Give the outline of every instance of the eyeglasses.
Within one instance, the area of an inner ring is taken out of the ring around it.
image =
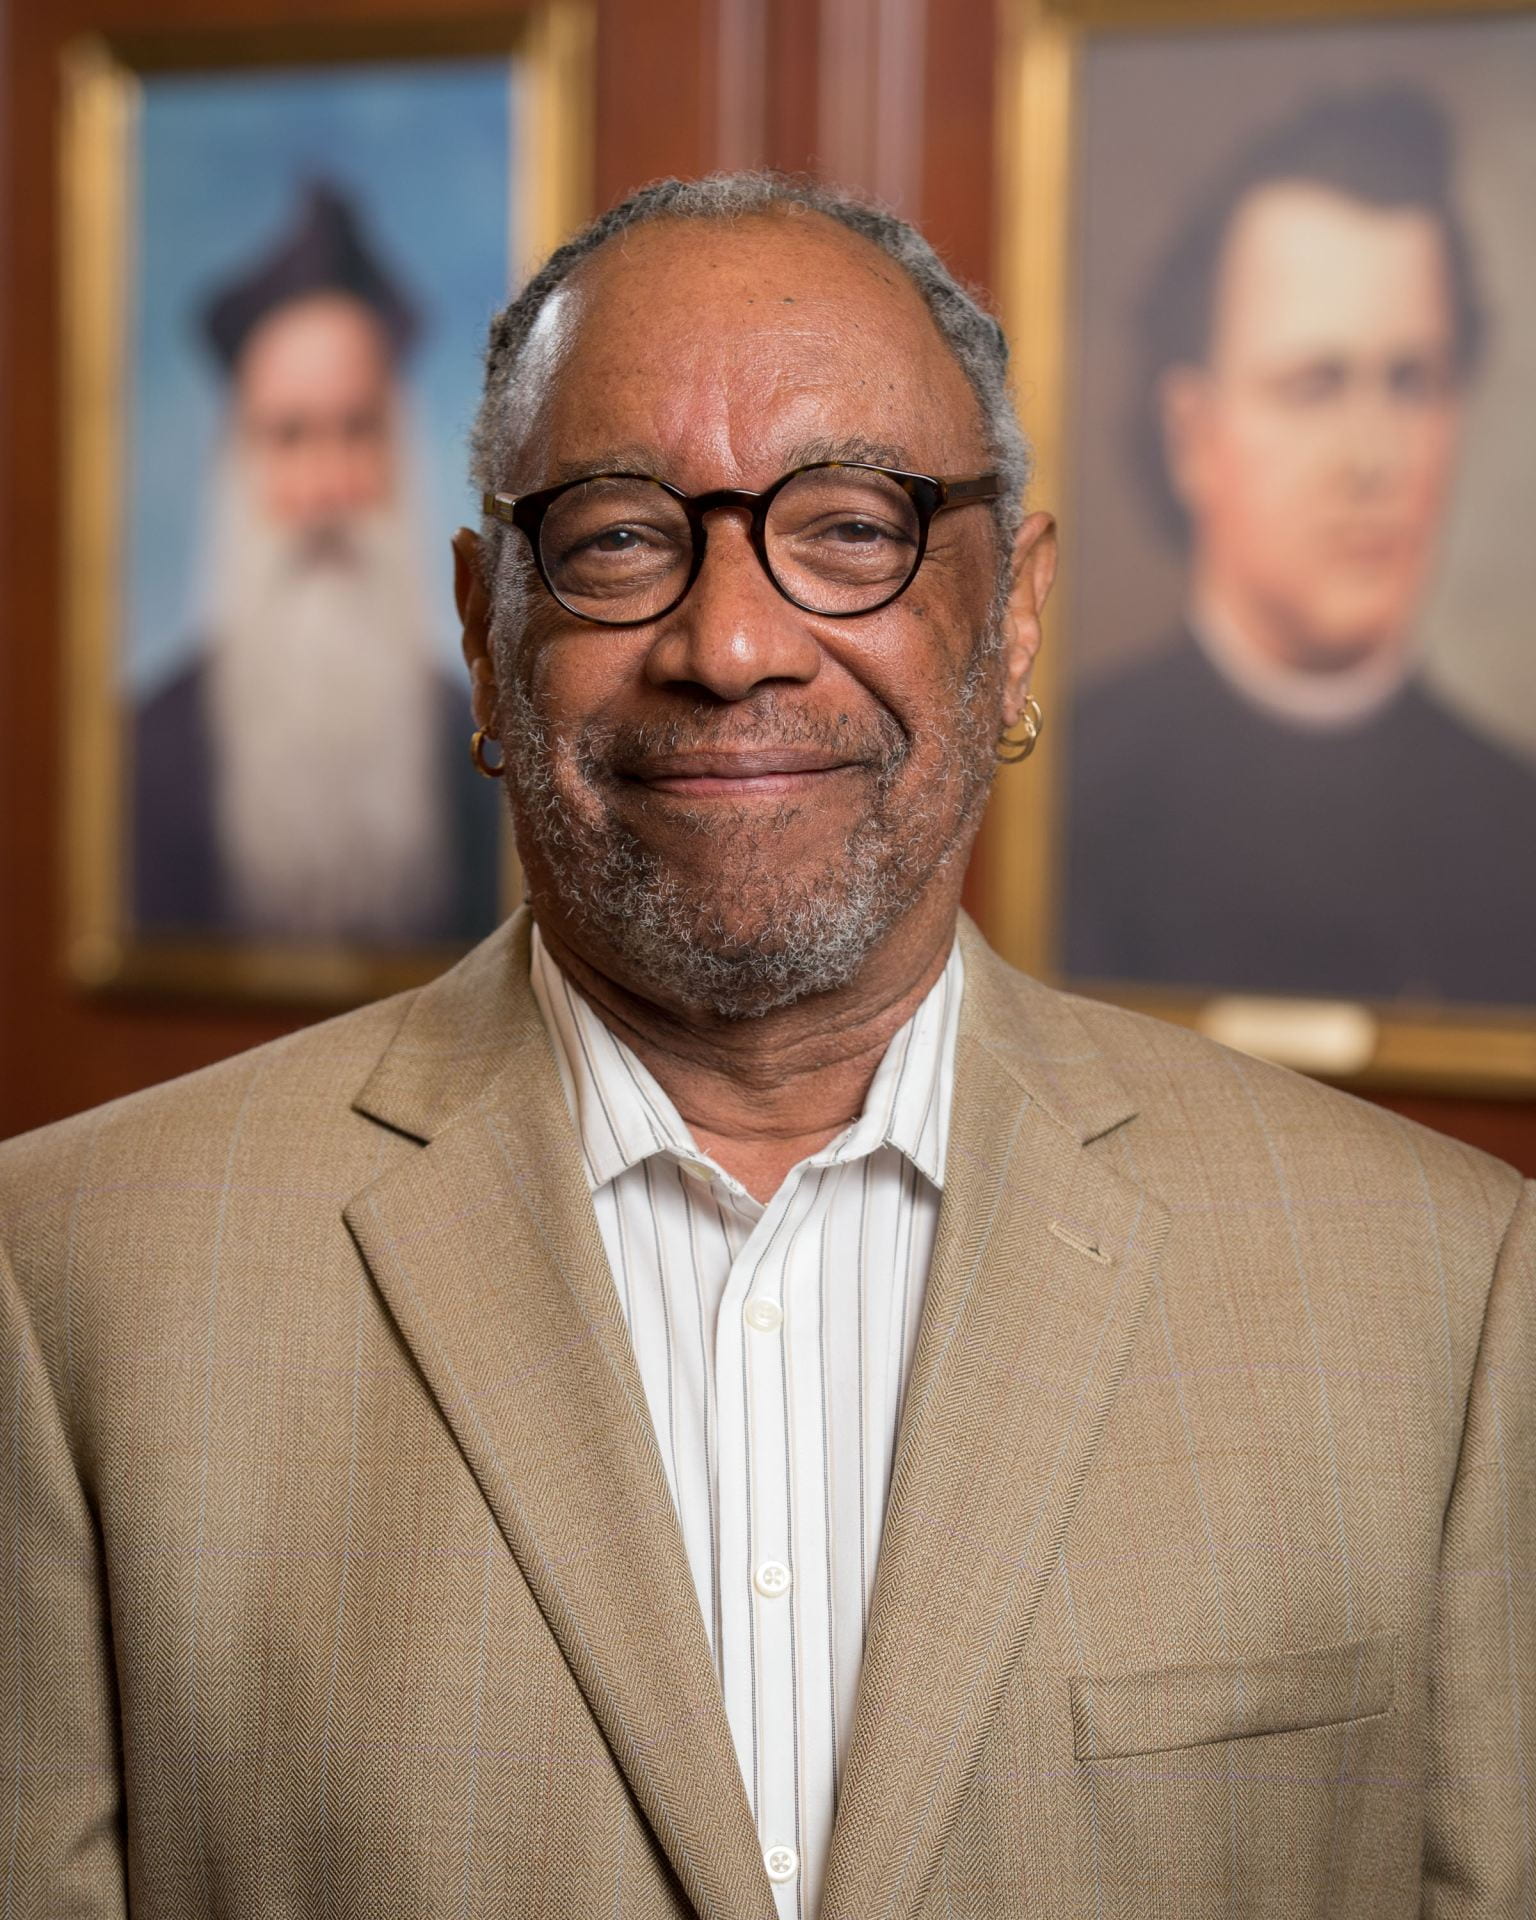
[[[934,514],[1000,497],[998,474],[946,479],[860,463],[824,462],[795,469],[759,493],[726,488],[692,496],[653,476],[602,472],[521,496],[490,492],[482,496],[483,512],[528,537],[540,578],[560,605],[584,620],[611,627],[633,627],[661,618],[679,606],[699,575],[706,547],[705,515],[722,508],[749,512],[751,543],[767,576],[782,596],[804,611],[836,619],[870,613],[890,604],[909,586],[922,563]]]

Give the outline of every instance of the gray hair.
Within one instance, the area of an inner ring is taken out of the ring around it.
[[[994,506],[1004,566],[1021,518],[1032,458],[1012,403],[1007,377],[1008,347],[1001,326],[948,270],[932,247],[912,225],[876,204],[840,189],[769,171],[739,171],[688,181],[670,178],[647,185],[601,215],[561,246],[492,322],[487,346],[485,387],[472,437],[472,477],[478,491],[499,489],[516,456],[522,412],[518,382],[522,350],[547,299],[582,261],[619,233],[657,219],[733,220],[773,212],[810,212],[834,220],[877,246],[903,269],[917,289],[976,396],[991,461],[1001,478],[1003,493]],[[488,578],[495,578],[503,527],[488,519]]]

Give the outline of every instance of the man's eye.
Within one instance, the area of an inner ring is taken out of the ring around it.
[[[669,569],[679,564],[680,549],[677,539],[662,529],[642,523],[628,522],[594,526],[591,530],[570,529],[556,545],[546,537],[543,551],[558,571],[586,576],[594,586],[599,578],[611,581],[650,571]]]
[[[383,438],[384,420],[376,411],[360,411],[346,416],[341,425],[341,436],[348,443],[354,445],[364,444]]]
[[[1450,390],[1451,376],[1445,368],[1425,358],[1405,357],[1389,365],[1387,372],[1387,389],[1393,398],[1415,404],[1438,401]]]
[[[270,443],[280,450],[290,450],[303,444],[310,436],[308,423],[301,417],[296,415],[278,416],[268,423],[265,430],[266,436]]]
[[[905,531],[886,522],[857,516],[835,517],[827,516],[806,527],[795,537],[800,540],[847,546],[872,546],[878,544],[910,544],[910,537]]]
[[[1322,405],[1340,397],[1348,383],[1349,370],[1342,362],[1325,360],[1297,368],[1280,377],[1275,384],[1275,391],[1284,404],[1303,407]]]
[[[650,551],[668,548],[676,544],[672,536],[660,529],[631,522],[600,527],[589,533],[573,534],[563,549],[570,554],[629,555],[643,550]]]

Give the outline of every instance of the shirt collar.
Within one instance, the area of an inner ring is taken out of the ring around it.
[[[554,1049],[569,1110],[578,1128],[589,1180],[594,1191],[655,1154],[669,1154],[687,1163],[704,1159],[672,1101],[638,1057],[604,1023],[557,966],[535,926],[532,934],[530,973],[532,989]],[[945,1177],[958,1019],[964,984],[963,962],[956,942],[938,979],[905,1025],[893,1037],[877,1069],[860,1118],[807,1162],[827,1166],[859,1159],[888,1144],[898,1150],[941,1191]]]
[[[1412,655],[1389,651],[1327,674],[1308,673],[1272,663],[1244,642],[1233,621],[1216,606],[1203,603],[1193,606],[1185,618],[1187,626],[1205,659],[1236,693],[1267,716],[1321,734],[1346,732],[1370,722],[1397,698],[1414,667]]]

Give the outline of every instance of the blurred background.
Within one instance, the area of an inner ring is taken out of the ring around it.
[[[1041,450],[1038,502],[1062,511],[1068,560],[1041,681],[1048,745],[1004,783],[969,882],[968,905],[1011,957],[1055,978],[1198,1022],[1220,1006],[1293,1023],[1300,1061],[1536,1173],[1536,545],[1524,522],[1536,490],[1535,12],[1526,6],[907,0],[221,0],[216,28],[195,0],[0,0],[0,1136],[192,1069],[435,971],[491,926],[517,892],[492,787],[471,775],[446,540],[476,510],[463,475],[486,323],[509,289],[572,225],[653,177],[767,164],[861,187],[911,218],[1005,319],[1019,349],[1021,411]],[[363,661],[372,707],[334,718]]]

